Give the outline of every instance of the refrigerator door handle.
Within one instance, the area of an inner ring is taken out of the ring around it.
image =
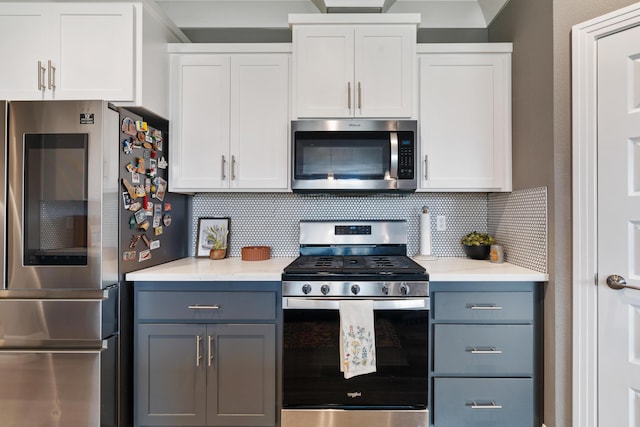
[[[64,301],[75,300],[98,301],[104,301],[109,299],[113,296],[112,292],[118,289],[118,285],[114,284],[103,289],[79,289],[75,290],[61,289],[0,289],[0,300],[21,300],[25,301],[42,300],[49,300]]]
[[[99,340],[69,342],[69,340],[54,340],[42,341],[37,347],[20,345],[16,343],[7,342],[0,347],[0,354],[91,354],[104,352],[109,349],[109,339]]]

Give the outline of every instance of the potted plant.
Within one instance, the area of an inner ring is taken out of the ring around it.
[[[495,238],[489,234],[474,231],[462,237],[461,241],[465,254],[470,258],[483,260],[488,258],[490,250],[490,246],[496,242]]]
[[[206,226],[205,230],[206,244],[211,247],[209,255],[210,259],[221,259],[226,256],[227,242],[227,237],[228,231],[226,227],[217,225],[210,226]]]

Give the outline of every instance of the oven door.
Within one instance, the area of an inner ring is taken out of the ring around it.
[[[376,372],[345,379],[339,365],[339,299],[284,298],[283,349],[283,409],[371,409],[426,410],[428,399],[428,298],[413,298],[374,300],[374,317],[376,336]]]

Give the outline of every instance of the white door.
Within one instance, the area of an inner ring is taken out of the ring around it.
[[[353,27],[335,26],[312,26],[293,29],[294,39],[294,49],[295,75],[296,117],[301,118],[326,117],[353,117],[354,102],[353,97],[354,84],[353,80],[354,72],[354,32]]]
[[[603,427],[640,427],[640,290],[628,288],[615,290],[606,285],[616,274],[626,279],[627,285],[640,288],[640,26],[598,39],[598,45],[598,230],[597,266],[598,276],[598,426]]]
[[[510,110],[511,95],[510,84],[510,53],[430,53],[420,56],[420,137],[422,158],[421,188],[430,190],[511,191],[511,143]]]
[[[135,26],[134,17],[134,6],[130,4],[85,4],[71,3],[56,6],[57,12],[52,20],[56,26],[51,36],[56,40],[57,48],[49,53],[48,58],[52,60],[55,71],[50,77],[56,86],[53,94],[54,99],[106,99],[112,101],[129,101],[134,99],[135,52],[134,37]]]
[[[367,26],[357,27],[355,33],[355,52],[354,103],[353,110],[356,117],[411,117],[413,101],[413,77],[414,67],[416,30],[414,25],[388,26]]]
[[[169,190],[174,191],[203,191],[229,187],[229,151],[230,117],[229,113],[230,97],[230,55],[215,55],[185,54],[172,56],[171,115],[172,119],[171,140],[178,142],[170,145],[171,168],[169,170]]]
[[[231,82],[230,177],[230,187],[242,189],[288,189],[288,146],[289,54],[251,54],[234,56],[231,61]]]
[[[0,3],[0,57],[2,61],[0,68],[0,99],[23,100],[33,100],[44,99],[47,85],[46,79],[47,61],[55,47],[56,40],[51,27],[51,8],[40,3],[24,4],[16,3],[4,4]]]

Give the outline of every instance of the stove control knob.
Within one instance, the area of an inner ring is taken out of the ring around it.
[[[410,292],[410,288],[406,283],[402,283],[399,289],[401,294],[404,295],[408,295]]]
[[[325,284],[321,286],[321,292],[323,295],[327,295],[330,291],[330,289],[329,285]]]
[[[360,291],[360,286],[357,284],[353,284],[351,287],[351,292],[355,295],[357,295]]]
[[[382,287],[382,292],[386,295],[388,295],[390,291],[390,288],[388,284],[383,284]]]
[[[302,287],[302,292],[306,295],[310,293],[312,289],[311,285],[307,284],[304,284]]]

